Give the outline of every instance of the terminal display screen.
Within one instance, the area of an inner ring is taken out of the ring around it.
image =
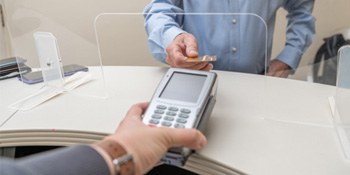
[[[164,89],[160,95],[160,98],[167,99],[182,101],[193,103],[196,103],[199,97],[207,77],[206,75],[202,75],[187,73],[174,72],[171,77]]]

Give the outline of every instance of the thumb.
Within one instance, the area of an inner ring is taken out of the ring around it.
[[[167,132],[170,139],[168,139],[170,148],[171,147],[175,147],[184,146],[193,149],[200,149],[204,147],[206,145],[207,141],[204,135],[199,131],[195,129],[175,129],[165,128],[170,132]]]
[[[126,115],[125,119],[134,118],[141,119],[140,115],[141,116],[144,113],[147,108],[149,103],[148,102],[144,102],[142,103],[134,104],[128,111]]]
[[[184,43],[186,47],[186,55],[191,58],[192,57],[198,57],[198,47],[196,38],[192,35],[187,35],[184,40]]]

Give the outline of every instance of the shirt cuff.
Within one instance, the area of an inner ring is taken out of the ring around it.
[[[82,174],[86,175],[105,174],[109,174],[111,173],[105,161],[102,156],[88,145],[77,145],[64,148],[60,148],[40,154],[35,155],[28,157],[23,158],[18,160],[18,166],[25,167],[29,171],[34,172],[31,174],[60,174],[71,175]]]
[[[303,53],[298,49],[294,47],[290,46],[286,46],[282,51],[277,57],[277,59],[285,63],[290,66],[293,70],[296,70],[298,66],[301,59],[301,57]]]
[[[116,174],[115,171],[114,166],[112,162],[112,160],[106,151],[99,147],[94,145],[89,145],[94,149],[95,149],[96,152],[100,154],[101,158],[102,156],[105,161],[109,169],[111,175]]]
[[[186,33],[185,31],[180,28],[176,27],[172,27],[168,29],[164,34],[163,45],[165,46],[165,50],[167,48],[169,44],[173,41],[175,37],[182,33]]]

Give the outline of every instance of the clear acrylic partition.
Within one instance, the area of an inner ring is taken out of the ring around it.
[[[337,83],[336,94],[334,99],[335,103],[335,110],[333,114],[334,124],[337,133],[341,143],[345,157],[350,162],[350,107],[349,109],[350,103],[350,45],[341,47],[338,52],[338,66]]]
[[[212,63],[215,65],[219,61],[221,65],[225,62],[231,62],[249,59],[255,59],[255,55],[261,58],[258,64],[254,65],[244,65],[248,69],[258,69],[260,74],[266,65],[266,42],[267,28],[265,22],[262,18],[255,14],[243,13],[184,13],[178,14],[174,13],[165,15],[176,16],[177,21],[184,31],[194,34],[198,41],[199,45],[199,56],[208,55],[213,55],[217,56],[218,60]],[[153,57],[161,55],[164,60],[166,56],[166,49],[157,49],[162,51],[157,52],[153,50],[152,54],[149,48],[148,37],[145,28],[145,16],[150,14],[138,13],[102,13],[96,17],[95,24],[95,28],[98,41],[102,61],[104,65],[135,66],[155,66],[168,67],[168,65],[157,60]],[[214,28],[204,28],[200,25],[196,26],[190,24],[194,21],[197,21],[203,18],[205,18],[211,22]],[[252,86],[251,91],[259,91],[259,97],[255,97],[250,100],[259,100],[262,104],[262,98],[263,88],[253,88]],[[238,82],[219,82],[219,87],[228,88]],[[221,27],[231,27],[234,29],[229,33],[222,33]],[[212,33],[212,37],[206,38],[196,35],[199,33]],[[224,41],[231,42],[229,46],[223,42],[212,42],[213,37]],[[241,20],[246,20],[245,24],[235,28],[235,24]],[[243,52],[247,57],[241,58],[236,54],[236,50]],[[248,43],[255,43],[260,41],[258,50],[254,48]],[[263,76],[260,81],[256,81],[258,87],[264,87]],[[249,30],[250,37],[239,35],[245,30]],[[233,37],[239,37],[246,42],[241,42]],[[251,25],[256,26],[260,30],[255,30]],[[230,57],[227,57],[228,53],[232,53]],[[233,39],[228,40],[229,36]],[[236,64],[232,63],[233,67]]]
[[[67,23],[55,23],[56,19],[42,18],[29,19],[44,19],[24,26],[20,23],[16,23],[17,19],[9,20],[8,25],[9,36],[11,40],[11,54],[16,56],[19,63],[23,62],[22,57],[26,61],[22,64],[18,64],[18,69],[20,73],[17,79],[18,83],[15,88],[14,92],[22,95],[16,95],[17,99],[11,99],[10,108],[21,110],[29,110],[44,102],[48,101],[53,97],[65,94],[75,95],[78,97],[101,98],[107,98],[102,62],[99,56],[98,46],[94,29],[94,18],[87,18],[90,24],[90,29],[85,29],[85,33],[80,33],[74,30],[74,27]],[[31,72],[26,71],[31,68]]]
[[[322,127],[331,128],[332,126],[331,111],[329,105],[329,97],[335,95],[335,86],[331,82],[336,82],[336,72],[333,76],[330,71],[325,71],[321,67],[325,64],[331,65],[336,71],[336,58],[332,58],[326,61],[322,61],[319,63],[312,63],[305,65],[300,64],[295,71],[286,78],[279,78],[266,75],[265,83],[264,112],[264,119],[275,122],[280,122],[284,123],[302,125],[316,127]],[[324,71],[322,77],[325,77],[324,81],[320,82],[317,78],[317,74],[319,74]],[[265,69],[268,70],[268,65]],[[319,71],[314,72],[315,70]]]
[[[95,19],[94,26],[98,43],[101,59],[104,65],[117,66],[165,66],[167,65],[158,62],[153,59],[152,55],[149,50],[147,44],[147,35],[145,31],[144,24],[144,17],[142,13],[102,13],[97,15]]]
[[[215,69],[215,64],[219,62],[222,65],[229,62],[235,67],[235,61],[239,62],[248,59],[255,60],[257,55],[260,58],[258,63],[254,65],[244,65],[248,69],[258,69],[259,73],[263,72],[266,65],[266,58],[267,28],[263,19],[257,15],[253,14],[223,13],[184,13],[178,14],[174,13],[170,14],[163,14],[164,15],[175,16],[183,30],[194,35],[198,41],[199,52],[199,56],[208,55],[213,55],[217,56],[217,61],[213,63]],[[169,65],[159,63],[152,55],[161,55],[166,56],[166,52],[164,48],[159,52],[155,52],[151,53],[148,47],[148,40],[144,24],[144,16],[154,14],[132,13],[104,13],[97,16],[95,22],[95,28],[100,50],[101,58],[104,65],[131,66],[167,66]],[[264,76],[257,77],[253,75],[246,78],[240,73],[235,74],[236,79],[233,81],[221,81],[226,77],[233,78],[231,72],[218,72],[218,89],[216,111],[239,110],[237,106],[228,106],[224,103],[234,104],[241,103],[263,104],[263,98]],[[248,111],[247,116],[242,117],[255,117],[261,120],[262,110],[262,105],[254,105],[253,109]],[[206,18],[214,27],[204,28],[203,25],[192,25],[193,21],[199,21]],[[141,79],[139,79],[140,84],[139,88],[155,87],[150,86]],[[239,93],[245,93],[250,98],[240,99],[234,97]],[[229,33],[222,33],[222,27],[233,28]],[[237,84],[247,84],[247,88],[241,88],[235,91]],[[208,33],[212,36],[205,38],[197,33]],[[243,53],[246,57],[240,57],[237,50]],[[248,32],[250,36],[247,37],[240,34]],[[113,81],[108,79],[107,86],[114,86],[109,83]],[[244,24],[236,25],[235,24],[245,20]],[[222,92],[228,92],[232,98],[228,98],[227,94]],[[162,28],[159,24],[151,24],[159,27]],[[131,91],[136,87],[128,87]],[[151,90],[149,95],[151,96],[154,90]],[[259,46],[259,48],[254,48],[251,43],[255,46]],[[155,82],[160,81],[157,76]],[[219,113],[215,115],[228,115]],[[215,37],[217,42],[212,42]],[[255,86],[250,86],[253,81]],[[223,44],[229,42],[229,45]]]
[[[145,29],[144,16],[148,14],[140,13],[100,13],[95,20],[95,29],[98,40],[101,57],[104,65],[142,66],[168,66],[165,64],[160,63],[153,58],[153,55],[166,55],[165,50],[158,53],[151,53],[148,46],[148,37]],[[183,30],[196,35],[196,31],[205,31],[209,32],[223,40],[227,40],[228,36],[234,37],[233,33],[238,33],[242,30],[250,30],[249,33],[253,35],[253,36],[250,42],[256,42],[261,41],[261,45],[265,48],[262,53],[257,54],[256,51],[247,44],[241,43],[237,40],[233,40],[232,46],[214,46],[211,42],[213,38],[203,38],[200,36],[195,36],[200,43],[205,43],[205,45],[199,47],[200,55],[205,55],[214,54],[214,53],[208,53],[204,50],[209,47],[215,47],[219,50],[215,53],[219,58],[222,52],[234,52],[233,49],[239,49],[247,55],[258,55],[265,58],[266,47],[266,40],[267,30],[265,22],[262,18],[255,14],[243,13],[184,13],[178,14],[174,13],[165,15],[177,15],[176,20],[181,20],[180,24]],[[219,28],[225,25],[229,27],[230,25],[234,26],[233,21],[242,18],[247,21],[246,24],[239,28],[234,29],[231,33],[223,34],[219,34],[220,29],[216,30],[215,28],[205,29],[201,26],[188,25],[194,20],[206,17],[211,18],[211,23]],[[261,59],[261,61],[254,68],[261,70],[262,72],[265,66],[265,59]],[[248,25],[252,25],[261,26],[262,30],[256,31]],[[246,37],[238,35],[241,39]],[[252,69],[250,65],[244,65]],[[236,60],[240,59],[235,57],[231,59],[236,59]],[[230,24],[226,22],[230,20]],[[253,58],[245,58],[248,59],[255,59]],[[246,54],[250,52],[253,54]]]

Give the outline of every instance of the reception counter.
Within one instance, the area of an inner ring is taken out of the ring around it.
[[[208,139],[208,145],[190,157],[184,168],[200,174],[255,174],[264,175],[322,174],[350,174],[350,163],[344,160],[336,134],[332,126],[331,111],[328,101],[328,97],[334,95],[334,87],[292,80],[248,74],[230,72],[216,71],[219,79],[216,105],[207,126],[206,135]],[[92,97],[80,95],[73,92],[60,95],[28,111],[18,111],[8,108],[8,105],[23,97],[24,93],[22,89],[27,86],[16,79],[11,79],[0,82],[1,93],[0,140],[0,147],[6,147],[46,145],[63,146],[91,143],[100,139],[114,131],[132,104],[150,100],[159,82],[166,71],[166,68],[154,67],[113,66],[104,68],[106,97]],[[86,85],[73,90],[79,92]]]

